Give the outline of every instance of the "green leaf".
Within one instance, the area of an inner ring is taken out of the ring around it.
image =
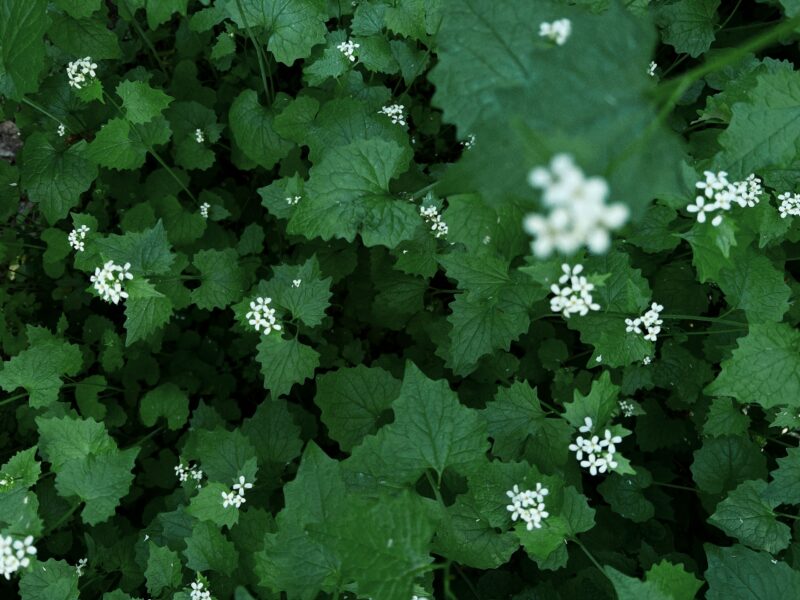
[[[165,383],[146,393],[140,401],[140,412],[142,423],[148,427],[154,426],[159,417],[164,417],[170,430],[180,429],[187,421],[189,414],[189,399],[186,393],[173,383]]]
[[[135,447],[122,451],[118,450],[116,443],[108,434],[103,425],[91,420],[52,417],[48,418],[40,417],[36,419],[40,435],[40,449],[44,457],[51,463],[56,475],[56,488],[63,497],[77,496],[85,505],[81,513],[85,523],[92,525],[105,521],[112,516],[122,497],[127,494],[134,476],[131,471],[140,448]]]
[[[49,20],[46,14],[47,8],[47,0],[5,0],[0,7],[0,93],[16,100],[21,100],[23,96],[37,90],[39,76],[44,66],[45,48],[42,38],[48,26]]]
[[[103,239],[99,239],[95,242],[103,257],[120,265],[127,263],[131,264],[131,272],[134,276],[134,281],[141,275],[159,275],[168,272],[176,257],[172,252],[163,223],[160,219],[154,226],[141,231],[129,232],[123,235],[112,234]]]
[[[271,169],[277,162],[288,154],[292,144],[278,136],[273,126],[274,114],[272,110],[264,107],[259,103],[257,93],[252,90],[244,90],[236,98],[231,105],[229,115],[229,124],[236,144],[249,159],[258,165],[266,169]]]
[[[111,119],[102,127],[88,147],[87,157],[99,166],[120,170],[132,170],[142,168],[147,154],[151,147],[167,143],[171,136],[171,131],[165,118],[159,117],[141,126],[132,125],[124,119],[120,118]]]
[[[208,310],[215,308],[224,308],[241,298],[246,286],[245,275],[239,264],[239,255],[233,248],[227,248],[223,250],[202,250],[196,253],[193,258],[193,264],[200,272],[201,283],[199,287],[193,290],[191,296],[194,303],[200,308]]]
[[[297,59],[308,58],[313,46],[323,42],[326,31],[325,22],[328,17],[324,3],[313,0],[240,0],[243,12],[239,12],[239,4],[234,0],[228,0],[226,6],[230,18],[240,27],[264,27],[269,33],[267,47],[277,60],[287,65],[292,65]]]
[[[294,265],[278,265],[273,268],[273,276],[266,285],[264,289],[277,305],[284,308],[294,316],[311,328],[321,324],[325,316],[325,310],[329,307],[331,294],[330,288],[331,278],[323,278],[315,255],[302,264]]]
[[[730,125],[720,136],[719,140],[723,150],[716,160],[721,163],[734,179],[746,177],[749,173],[776,167],[786,167],[797,158],[800,133],[800,123],[794,118],[792,108],[800,102],[800,72],[783,70],[758,76],[756,87],[750,92],[748,101],[737,103],[733,106]]]
[[[123,81],[116,87],[116,92],[121,98],[127,119],[132,123],[140,124],[148,122],[160,115],[174,99],[162,91],[151,87],[146,82],[136,81]]]
[[[606,427],[618,409],[618,399],[620,388],[611,382],[610,374],[607,370],[602,372],[600,378],[592,382],[590,393],[585,396],[577,389],[574,390],[574,401],[564,405],[565,410],[564,417],[575,429],[584,424],[585,417],[591,417],[595,430]]]
[[[178,553],[173,551],[166,547],[161,547],[155,544],[151,541],[148,545],[149,551],[146,568],[144,574],[147,581],[147,588],[149,595],[158,596],[163,589],[173,589],[179,586],[181,582],[182,564]]]
[[[452,253],[436,257],[437,262],[444,267],[449,277],[458,280],[458,288],[470,291],[477,296],[488,297],[497,294],[501,289],[511,282],[508,272],[508,262],[497,257],[485,254],[463,253]]]
[[[35,133],[26,141],[21,158],[21,171],[22,185],[27,191],[31,201],[38,203],[48,222],[53,223],[66,217],[70,210],[79,204],[81,194],[88,190],[98,173],[96,166],[88,160],[87,145],[84,140],[63,149],[56,149],[50,142],[45,134]]]
[[[787,456],[777,459],[778,468],[771,472],[772,480],[769,484],[767,489],[762,495],[766,500],[780,504],[800,504],[800,448],[790,448],[787,452]]]
[[[613,473],[598,486],[598,490],[616,513],[634,522],[641,523],[648,521],[655,515],[655,507],[651,501],[646,498],[643,492],[652,484],[652,478],[646,470],[638,468],[636,474],[630,475],[621,475]]]
[[[126,319],[124,325],[127,333],[125,345],[129,346],[140,340],[145,340],[168,322],[173,312],[173,302],[163,294],[157,291],[154,286],[145,280],[135,278],[125,286],[130,298],[125,300],[125,311]]]
[[[71,16],[75,18],[81,18],[90,16],[91,14],[100,9],[103,0],[55,0],[55,4]]]
[[[703,433],[709,436],[718,437],[728,435],[742,435],[746,433],[750,424],[750,418],[744,414],[735,401],[729,398],[714,398],[711,403],[703,429]]]
[[[32,567],[21,575],[19,586],[21,600],[79,600],[78,581],[78,576],[74,567],[62,560],[49,559],[45,561],[32,561]]]
[[[22,386],[30,396],[29,401],[32,408],[41,408],[56,402],[63,383],[61,377],[65,375],[75,376],[81,368],[83,361],[79,347],[68,343],[54,336],[49,331],[29,325],[27,331],[30,347],[4,363],[0,376],[0,387],[6,391],[11,392]]]
[[[714,381],[706,388],[705,392],[712,395],[733,397],[743,403],[755,403],[767,408],[784,405],[795,408],[800,407],[800,334],[789,325],[779,324],[757,324],[751,325],[747,336],[739,339],[738,347],[733,351],[732,356],[722,362],[722,371]]]
[[[708,439],[704,440],[702,447],[694,452],[694,459],[691,469],[694,480],[702,491],[712,494],[719,494],[733,489],[739,484],[750,479],[757,479],[766,476],[766,461],[764,456],[752,442],[741,437],[726,436]]]
[[[106,59],[118,59],[122,57],[122,52],[116,34],[108,28],[105,16],[98,18],[75,18],[65,15],[52,14],[52,23],[48,30],[48,35],[53,43],[67,53],[76,56],[90,56],[93,60]]]
[[[742,255],[737,255],[730,268],[723,268],[718,275],[717,280],[730,306],[744,311],[750,324],[772,321],[780,321],[789,308],[790,289],[784,282],[784,270],[778,270],[768,258],[754,251],[750,251]]]
[[[484,460],[488,444],[485,427],[477,412],[460,404],[456,395],[449,387],[446,381],[429,379],[410,361],[407,366],[399,396],[392,405],[395,417],[394,422],[381,428],[376,435],[366,437],[362,444],[353,449],[352,456],[348,462],[354,470],[399,483],[413,483],[428,469],[434,470],[440,478],[446,467],[459,471]]]
[[[173,14],[177,12],[182,15],[187,15],[187,10],[188,0],[146,0],[147,20],[149,28],[154,31],[160,24],[169,21]]]
[[[343,578],[356,582],[359,592],[372,597],[390,600],[406,600],[412,593],[416,573],[426,568],[433,560],[429,553],[429,544],[434,532],[433,510],[416,494],[405,492],[393,497],[386,497],[376,501],[353,497],[322,526],[312,526],[312,531],[319,531],[324,542],[341,561],[341,571]]]
[[[495,396],[494,401],[486,402],[486,408],[480,412],[487,425],[488,434],[493,440],[492,453],[506,460],[518,459],[529,436],[536,437],[545,420],[545,413],[541,407],[536,389],[531,387],[525,382],[516,382],[509,388],[500,387]]]
[[[800,572],[792,569],[785,562],[776,560],[770,555],[764,552],[756,552],[739,545],[724,548],[708,545],[705,548],[708,561],[708,568],[705,574],[709,589],[706,596],[708,600],[782,600],[793,596],[800,587]]]
[[[0,478],[6,480],[7,484],[2,488],[6,490],[32,487],[38,480],[41,473],[41,465],[36,459],[36,446],[25,450],[21,450],[15,453],[5,464],[0,471]]]
[[[212,523],[206,522],[200,522],[193,526],[192,535],[186,541],[186,549],[182,552],[186,558],[186,567],[199,572],[214,571],[229,576],[234,572],[238,565],[239,555],[233,544],[220,532],[218,527]]]
[[[716,13],[721,0],[679,0],[675,3],[662,7],[658,12],[659,21],[663,29],[662,38],[665,43],[674,47],[677,53],[686,53],[693,57],[697,57],[706,52],[714,41],[716,28]]]
[[[264,387],[269,390],[277,397],[288,393],[294,384],[301,383],[306,379],[312,377],[316,368],[319,364],[319,353],[311,347],[299,342],[296,338],[288,339],[281,337],[279,331],[272,334],[263,336],[257,347],[256,359],[261,365],[261,372],[264,377]]]
[[[361,442],[365,436],[373,434],[400,392],[400,382],[387,372],[378,367],[368,368],[362,364],[352,368],[345,368],[321,375],[316,381],[317,389],[314,401],[322,412],[321,418],[327,427],[329,436],[340,444],[342,450],[349,451]]]
[[[404,240],[411,239],[415,230],[422,222],[414,207],[406,201],[391,197],[389,190],[389,181],[407,170],[408,158],[404,150],[392,141],[374,139],[356,141],[348,145],[329,150],[321,161],[312,168],[305,189],[307,196],[298,204],[289,220],[287,231],[310,239],[317,237],[327,240],[336,237],[352,241],[360,231],[365,245],[372,246],[379,244],[392,247]]]
[[[296,424],[285,400],[275,398],[266,399],[259,404],[253,416],[245,420],[241,428],[242,433],[250,440],[256,451],[259,463],[263,465],[271,463],[282,468],[299,456],[303,446],[300,427]]]
[[[251,483],[255,476],[256,452],[254,446],[246,436],[239,430],[229,431],[222,429],[208,430],[193,430],[184,450],[185,456],[199,462],[208,480],[230,485],[237,481],[239,476],[245,475]]]
[[[239,509],[232,506],[224,507],[222,494],[232,491],[230,486],[221,483],[211,482],[202,487],[197,494],[193,496],[187,509],[187,513],[201,521],[213,523],[219,527],[225,526],[230,528],[239,521]]]
[[[758,550],[764,550],[772,554],[776,554],[788,546],[791,539],[791,533],[788,526],[778,521],[773,511],[777,503],[764,500],[763,496],[768,484],[761,480],[743,482],[722,501],[718,504],[714,513],[708,520],[727,534],[744,544]]]
[[[645,575],[645,581],[627,576],[610,566],[604,567],[604,571],[612,583],[617,594],[618,600],[693,600],[697,592],[703,584],[679,565],[672,564],[664,560],[649,569]]]

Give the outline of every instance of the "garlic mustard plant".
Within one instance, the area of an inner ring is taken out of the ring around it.
[[[87,57],[75,60],[69,63],[66,70],[68,79],[68,84],[75,89],[80,89],[90,83],[90,80],[95,78],[98,65],[92,61],[91,57]]]
[[[541,22],[539,28],[539,36],[547,38],[551,40],[558,45],[564,45],[570,36],[572,29],[571,20],[564,18],[551,22]]]
[[[128,294],[125,290],[124,285],[126,281],[133,279],[133,275],[130,272],[130,262],[120,266],[111,261],[107,261],[102,267],[96,267],[94,274],[90,278],[94,288],[102,300],[117,305],[120,301],[128,298]]]
[[[559,278],[558,283],[550,286],[552,294],[550,301],[551,312],[560,313],[567,319],[574,314],[584,316],[590,312],[600,310],[600,305],[594,302],[591,292],[594,290],[595,286],[589,282],[585,276],[581,275],[584,265],[578,264],[572,267],[565,263],[562,267],[562,274]]]

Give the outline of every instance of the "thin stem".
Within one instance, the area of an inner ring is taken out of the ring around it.
[[[27,392],[19,394],[10,397],[2,401],[0,401],[0,406],[3,406],[20,399],[24,398],[28,396]]]
[[[443,587],[445,598],[455,600],[457,600],[456,596],[453,593],[450,586],[450,578],[451,580],[450,568],[452,561],[448,560],[446,563],[443,575]]]
[[[267,82],[265,60],[263,53],[263,49],[250,28],[240,0],[236,0],[237,7],[248,35],[255,48],[263,87],[267,99],[270,105],[272,102],[272,95],[270,87]]]
[[[61,125],[62,121],[40,106],[27,98],[23,97],[22,102],[28,105],[56,122]]]
[[[446,506],[441,495],[439,488],[439,484],[434,481],[431,475],[429,470],[426,470],[425,473],[427,479],[434,493],[435,497],[437,501],[440,505],[443,510],[445,510]]]
[[[605,577],[610,579],[608,575],[600,564],[577,537],[569,538],[576,543],[582,550],[590,560],[595,566]]]
[[[424,195],[431,190],[437,186],[439,182],[437,181],[424,187],[410,195],[408,199],[410,200],[414,200]]]
[[[122,1],[130,15],[130,22],[149,50],[155,59],[162,73],[166,74],[166,68],[154,46],[141,27],[135,17],[135,12],[131,10],[126,0]]]
[[[82,502],[79,502],[74,505],[65,513],[52,525],[47,529],[43,537],[45,537],[49,534],[54,531],[70,518],[73,514],[80,506]]]
[[[690,320],[715,323],[742,326],[747,326],[747,323],[711,317],[696,316],[692,315],[670,314],[662,314],[662,318],[678,320]]]
[[[137,446],[141,446],[163,430],[163,425],[158,427],[136,442],[124,449],[127,449]]]
[[[480,596],[474,586],[470,580],[459,566],[459,565],[454,563],[453,566],[461,578],[463,579],[473,596],[479,600],[480,600]]]
[[[725,27],[730,21],[737,11],[741,4],[742,0],[737,0],[736,4],[725,20],[721,23],[717,29],[719,31],[725,28]]]
[[[745,332],[749,330],[746,328],[738,328],[736,329],[715,330],[701,331],[681,331],[680,334],[683,335],[709,335],[730,333]],[[674,334],[668,334],[662,337],[673,337],[679,334],[676,333]]]
[[[786,513],[778,512],[773,513],[777,516],[788,518],[796,520],[800,520],[800,516],[796,515],[791,515]]]
[[[654,481],[653,484],[662,487],[670,488],[695,493],[699,493],[697,489],[685,486],[663,482]]]

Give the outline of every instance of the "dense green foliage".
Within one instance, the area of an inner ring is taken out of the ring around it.
[[[0,121],[14,120],[24,145],[14,159],[0,162],[0,575],[0,597],[33,600],[438,598],[445,599],[789,600],[800,595],[800,270],[800,70],[800,3],[794,0],[562,0],[0,0]],[[595,224],[575,237],[556,232],[560,217]],[[592,197],[600,210],[564,215]],[[532,508],[520,503],[526,489],[538,497]]]

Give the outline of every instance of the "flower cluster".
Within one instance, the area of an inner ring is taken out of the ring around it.
[[[85,244],[83,240],[85,239],[87,234],[90,230],[89,226],[82,225],[76,229],[72,230],[68,236],[69,245],[75,250],[82,253],[85,249]]]
[[[295,195],[297,196],[290,196],[286,197],[287,204],[291,206],[298,204],[302,197],[299,195]]]
[[[626,332],[631,333],[642,334],[644,329],[644,339],[650,341],[655,342],[659,333],[661,332],[661,325],[664,323],[660,316],[663,306],[653,302],[650,308],[643,316],[632,319],[625,319],[626,328]],[[648,360],[645,364],[650,364]]]
[[[201,128],[197,128],[194,133],[196,142],[199,143],[203,143],[205,140],[204,132]]]
[[[360,44],[356,43],[351,40],[347,40],[346,42],[343,42],[337,45],[337,49],[344,54],[345,57],[351,62],[355,62],[356,58],[354,53],[356,49],[360,47]]]
[[[250,302],[250,311],[245,314],[249,324],[258,332],[263,328],[263,335],[269,335],[273,330],[280,331],[283,327],[276,321],[275,310],[268,305],[271,303],[271,298],[257,297],[255,300]]]
[[[552,158],[549,168],[539,166],[529,172],[528,181],[531,186],[543,191],[542,202],[549,211],[548,215],[528,214],[523,223],[525,231],[536,238],[532,245],[532,251],[538,258],[547,258],[555,250],[571,255],[585,244],[591,252],[598,254],[606,252],[610,245],[610,230],[618,229],[627,221],[629,212],[626,206],[620,203],[605,205],[609,190],[606,181],[599,177],[585,177],[584,173],[574,162],[570,155],[558,154]]]
[[[542,22],[539,27],[539,36],[547,38],[559,45],[563,45],[567,40],[571,33],[571,21],[565,18],[554,21],[550,23],[546,22]]]
[[[68,63],[67,70],[68,82],[70,86],[80,90],[87,82],[87,77],[92,78],[96,77],[97,64],[92,61],[91,57],[87,57]]]
[[[752,207],[759,203],[759,197],[763,192],[760,180],[752,173],[743,181],[729,182],[725,171],[714,172],[705,170],[704,174],[705,180],[696,182],[696,188],[701,192],[695,199],[694,204],[687,205],[687,211],[696,215],[698,223],[705,223],[708,215],[716,211],[730,211],[734,203],[743,207]],[[722,214],[718,214],[711,219],[712,226],[719,226],[723,219]]]
[[[586,315],[590,310],[595,311],[600,309],[600,305],[594,302],[591,293],[595,286],[584,277],[579,274],[583,271],[583,266],[578,264],[571,268],[568,264],[562,264],[562,274],[557,282],[562,285],[552,284],[550,289],[553,294],[550,301],[551,310],[556,313],[562,313],[567,320],[572,314]]]
[[[123,289],[122,284],[127,280],[133,279],[133,275],[129,271],[130,267],[130,263],[126,263],[122,266],[117,265],[112,261],[107,261],[102,268],[96,268],[94,275],[90,277],[95,289],[104,301],[109,302],[114,304],[118,304],[120,300],[128,298],[127,292]]]
[[[302,282],[302,280],[300,279],[294,279],[292,282],[292,287],[295,288],[299,288]]]
[[[0,535],[0,573],[9,581],[10,575],[22,568],[27,568],[30,563],[30,557],[36,555],[37,550],[33,543],[33,537],[29,535],[22,540],[15,540],[10,536],[6,536]]]
[[[468,134],[466,140],[462,141],[461,143],[465,150],[469,150],[473,148],[475,144],[476,140],[476,136],[473,134]]]
[[[83,558],[79,559],[78,562],[75,567],[76,573],[79,578],[83,575],[83,571],[87,566],[88,562],[88,558]]]
[[[382,107],[379,113],[383,114],[389,117],[393,124],[398,124],[405,127],[406,123],[404,116],[404,105],[400,104],[394,104]]]
[[[420,215],[425,219],[427,223],[431,225],[431,230],[435,233],[435,237],[439,238],[447,235],[449,230],[447,225],[443,220],[436,206],[431,205],[429,206],[424,206],[420,207]]]
[[[199,579],[191,584],[190,600],[211,600],[211,592],[205,586],[203,582]]]
[[[209,215],[209,210],[211,206],[208,202],[204,202],[200,207],[200,213],[203,218],[207,219]]]
[[[781,202],[779,209],[781,218],[785,218],[788,216],[800,216],[800,194],[786,192],[778,196],[778,198]]]
[[[569,444],[569,450],[575,452],[581,467],[587,468],[592,476],[614,469],[619,465],[614,459],[616,452],[616,444],[621,443],[622,438],[612,434],[611,430],[606,428],[602,439],[596,435],[585,438],[579,435],[573,444]],[[592,434],[593,430],[593,420],[589,417],[585,417],[583,426],[579,427],[579,432],[583,433]]]
[[[619,407],[624,417],[630,417],[634,414],[635,410],[634,404],[627,400],[620,400],[619,403]]]
[[[186,466],[182,462],[174,468],[176,476],[177,476],[180,482],[185,482],[189,480],[189,478],[197,482],[197,487],[200,488],[200,482],[204,476],[203,471],[196,466],[194,466],[190,463]]]
[[[66,135],[66,130],[64,125],[60,123],[57,129],[57,133],[60,137],[64,137],[65,133]]]
[[[655,72],[657,67],[657,63],[655,61],[651,61],[649,65],[647,70],[647,74],[652,77],[655,77]]]
[[[511,502],[506,508],[511,514],[512,521],[520,520],[526,523],[526,529],[529,531],[541,528],[541,522],[550,515],[545,509],[544,498],[549,492],[547,488],[542,487],[542,483],[536,483],[536,490],[530,490],[520,491],[518,485],[515,484],[512,489],[506,492]]]
[[[233,506],[237,509],[246,501],[245,496],[245,490],[251,489],[254,484],[247,482],[245,476],[239,476],[238,483],[235,483],[232,487],[232,491],[228,492],[222,492],[223,505],[224,509]]]

